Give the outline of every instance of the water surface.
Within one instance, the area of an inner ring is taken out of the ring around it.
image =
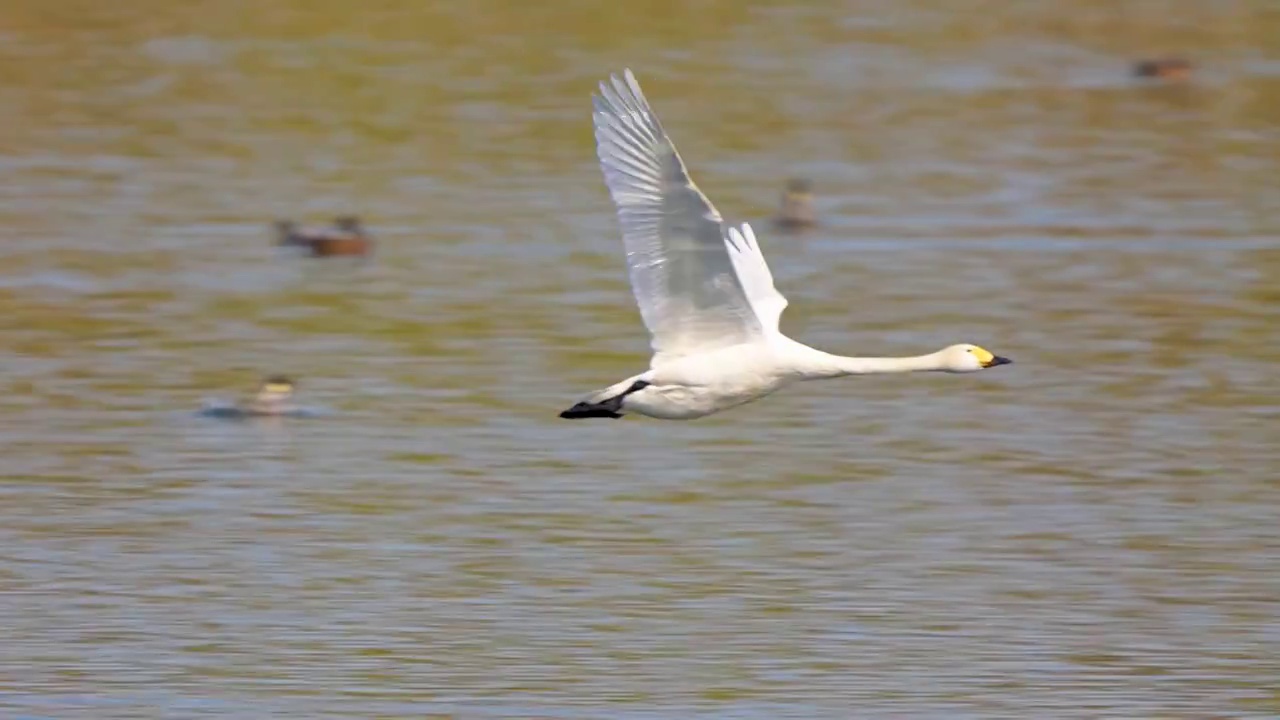
[[[438,2],[101,4],[12,1],[0,12],[0,112],[0,453],[0,716],[28,718],[770,718],[1273,717],[1280,713],[1280,481],[1280,225],[1280,18],[1269,3],[968,2],[544,4]],[[633,67],[702,186],[730,219],[767,217],[787,176],[812,177],[825,225],[799,238],[760,231],[788,308],[783,330],[824,350],[909,355],[968,340],[1018,361],[984,375],[869,378],[814,384],[696,423],[558,421],[554,415],[584,393],[644,369],[648,343],[626,286],[620,244],[592,147],[589,95],[602,76]],[[353,211],[377,232],[378,253],[368,266],[315,262],[271,248],[268,224],[279,216],[321,222]],[[271,372],[299,378],[300,401],[333,411],[302,422],[221,423],[194,415],[204,398],[246,392]],[[1186,53],[1199,69],[1186,86],[1138,85],[1125,75],[1133,58]]]

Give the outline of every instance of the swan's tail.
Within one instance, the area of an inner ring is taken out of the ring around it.
[[[560,413],[559,417],[566,419],[607,418],[616,419],[623,416],[623,401],[626,396],[649,386],[647,381],[631,378],[608,388],[596,392],[564,411]]]

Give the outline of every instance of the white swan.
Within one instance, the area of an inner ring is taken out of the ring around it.
[[[622,80],[613,75],[593,98],[595,135],[604,177],[617,211],[626,249],[631,282],[654,352],[649,370],[594,393],[559,415],[563,418],[617,418],[628,412],[664,419],[691,419],[706,416],[765,396],[794,381],[866,374],[922,371],[971,372],[1012,362],[973,344],[954,345],[934,353],[912,357],[842,357],[816,350],[782,335],[778,320],[788,301],[774,288],[772,276],[750,226],[727,227],[715,208],[690,179],[685,166],[629,69]]]

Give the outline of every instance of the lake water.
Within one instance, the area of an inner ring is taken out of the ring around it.
[[[635,4],[475,2],[6,2],[0,15],[0,380],[0,718],[88,718],[1254,718],[1280,717],[1280,38],[1280,16],[1270,2],[674,2]],[[981,375],[865,378],[810,384],[696,423],[559,421],[555,415],[585,393],[645,369],[648,343],[625,280],[621,243],[593,150],[589,98],[598,80],[631,66],[702,187],[730,220],[768,217],[788,176],[812,178],[824,225],[802,236],[759,233],[789,307],[783,330],[822,349],[851,354],[915,354],[967,340],[1017,361]],[[273,248],[268,224],[284,216],[317,224],[358,212],[380,243],[368,265],[305,259]],[[327,410],[314,419],[223,424],[194,414],[207,397],[241,397],[272,372],[299,379],[299,401]],[[1198,63],[1188,84],[1142,84],[1126,76],[1132,60],[1172,53]]]

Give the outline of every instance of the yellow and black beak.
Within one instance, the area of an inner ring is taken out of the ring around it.
[[[1012,364],[1014,362],[1010,359],[1005,357],[993,355],[991,358],[982,364],[983,368],[989,368],[1002,365]]]

